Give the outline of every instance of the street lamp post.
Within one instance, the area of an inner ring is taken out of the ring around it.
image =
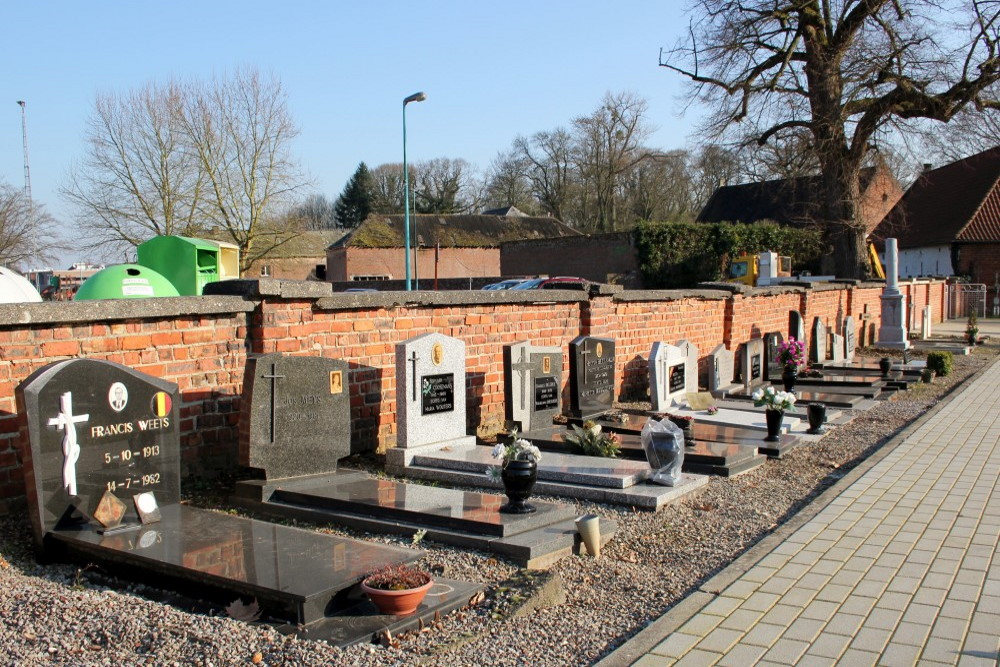
[[[412,102],[420,102],[426,100],[426,95],[422,92],[418,92],[406,97],[403,101],[403,161],[404,183],[404,228],[405,250],[405,284],[407,292],[411,290],[410,251],[411,251],[410,236],[410,215],[409,192],[409,183],[407,162],[406,155],[406,105]]]

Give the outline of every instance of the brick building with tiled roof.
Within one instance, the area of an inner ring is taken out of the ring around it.
[[[993,284],[1000,266],[1000,146],[935,169],[925,170],[872,234],[880,241],[894,236],[898,241],[900,277],[922,275],[969,275],[973,282]]]

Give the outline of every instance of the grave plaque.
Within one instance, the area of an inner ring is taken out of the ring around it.
[[[615,340],[582,336],[574,339],[570,342],[570,415],[576,418],[588,419],[598,416],[612,408],[613,401],[615,370]]]
[[[350,393],[347,385],[348,365],[345,361],[318,357],[286,356],[280,353],[249,357],[245,375],[240,430],[240,464],[264,471],[266,478],[272,479],[336,471],[338,459],[350,456]]]
[[[687,370],[687,358],[684,352],[680,347],[660,342],[655,342],[652,347],[649,358],[650,398],[653,411],[664,411],[668,409],[675,403],[680,403],[687,391],[686,386]]]
[[[783,371],[782,365],[778,361],[778,353],[779,347],[784,341],[781,332],[771,332],[764,335],[764,342],[766,358],[765,375],[765,379],[772,381],[780,379]]]
[[[833,362],[844,362],[844,337],[835,333],[830,333],[830,357]]]
[[[562,350],[558,347],[546,347],[534,346],[527,342],[520,342],[504,347],[504,367],[505,419],[516,424],[522,432],[552,425],[552,418],[561,413],[562,364]]]
[[[827,341],[828,337],[826,325],[817,316],[813,321],[809,347],[809,361],[812,363],[822,363],[826,361],[827,357]]]
[[[843,330],[844,334],[844,359],[849,362],[854,360],[857,344],[856,336],[857,332],[856,325],[853,316],[847,316],[844,320]]]
[[[733,381],[735,376],[735,354],[726,348],[724,344],[719,344],[709,355],[709,389],[712,393],[732,390],[736,386]]]
[[[677,348],[678,346],[686,357],[685,370],[686,376],[685,381],[686,387],[688,392],[697,392],[699,388],[699,348],[685,338],[677,343]]]
[[[34,537],[38,546],[45,534],[63,523],[87,522],[97,514],[110,525],[136,526],[139,522],[132,499],[137,495],[151,492],[161,505],[180,502],[179,398],[176,384],[141,374],[117,363],[87,359],[76,359],[53,363],[31,374],[16,390],[18,409],[26,418],[30,455],[25,457],[24,472]]]
[[[799,341],[805,341],[806,339],[804,321],[800,312],[796,310],[789,310],[789,338],[793,338]]]
[[[741,368],[743,384],[746,389],[752,389],[763,383],[763,360],[765,352],[764,343],[761,338],[755,338],[745,343],[743,347]]]
[[[396,383],[398,438],[396,447],[407,448],[443,442],[466,437],[466,400],[465,345],[461,340],[435,333],[419,335],[396,345]]]

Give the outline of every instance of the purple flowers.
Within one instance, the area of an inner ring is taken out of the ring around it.
[[[804,364],[805,346],[804,342],[797,340],[791,336],[787,341],[783,342],[778,346],[777,357],[777,362],[787,369],[792,370]]]

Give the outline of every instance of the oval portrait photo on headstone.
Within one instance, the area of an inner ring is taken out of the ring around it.
[[[434,365],[439,365],[443,362],[444,353],[443,346],[439,343],[435,343],[432,348],[432,361]]]
[[[126,407],[128,400],[128,391],[125,385],[120,382],[115,382],[110,386],[108,396],[108,401],[111,408],[116,412],[120,412]]]

